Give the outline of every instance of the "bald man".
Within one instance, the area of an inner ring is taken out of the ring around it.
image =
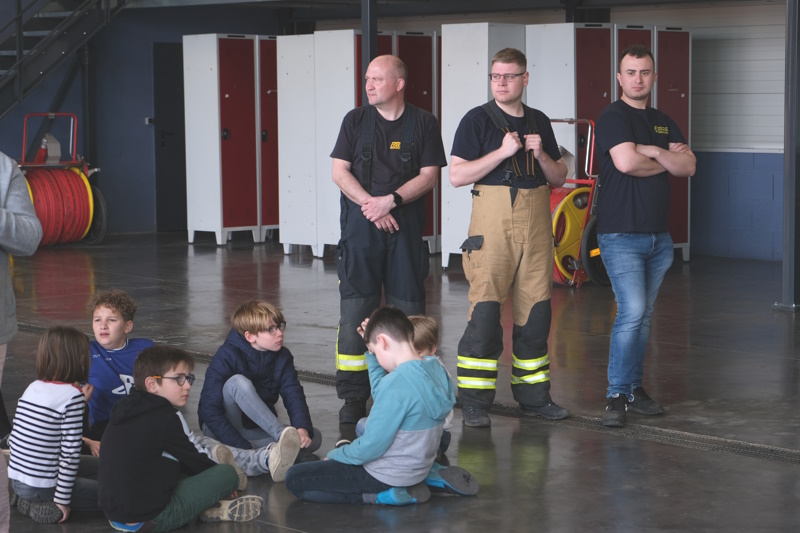
[[[356,328],[380,305],[383,291],[387,305],[395,305],[409,315],[425,313],[425,297],[424,280],[429,270],[429,250],[422,238],[425,222],[425,208],[423,196],[434,187],[446,159],[438,121],[433,115],[405,102],[404,94],[408,75],[406,65],[397,57],[385,55],[375,58],[369,65],[364,79],[369,104],[355,109],[345,116],[333,151],[332,178],[341,191],[341,236],[337,253],[340,296],[340,318],[336,354],[336,378],[337,396],[346,401],[339,413],[340,423],[354,424],[366,415],[366,404],[370,391],[365,354],[366,347]]]

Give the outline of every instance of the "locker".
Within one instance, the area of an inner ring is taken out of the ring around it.
[[[214,232],[217,245],[226,244],[230,231],[251,231],[255,242],[263,241],[265,229],[277,226],[277,98],[275,94],[275,47],[273,41],[252,36],[204,34],[184,36],[184,91],[186,130],[188,241],[194,243],[196,231]]]

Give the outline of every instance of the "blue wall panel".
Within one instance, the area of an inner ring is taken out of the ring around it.
[[[692,181],[691,246],[691,255],[707,255],[749,259],[782,260],[783,176],[783,154],[696,153],[698,161],[696,174]]]
[[[109,231],[113,233],[148,232],[155,230],[155,171],[154,128],[145,124],[145,117],[153,117],[153,77],[152,46],[154,42],[180,42],[183,34],[218,33],[276,34],[279,25],[268,10],[228,5],[191,8],[134,9],[124,11],[94,39],[93,48],[96,52],[96,85],[93,89],[96,96],[97,128],[97,165],[103,169],[99,182],[110,206]]]
[[[145,124],[145,117],[153,117],[153,42],[181,42],[183,34],[224,33],[276,35],[281,25],[272,10],[233,5],[180,8],[125,9],[90,41],[90,60],[93,83],[89,90],[94,107],[96,128],[96,152],[89,162],[91,166],[101,168],[98,183],[106,198],[109,208],[109,233],[151,232],[155,230],[155,128]],[[21,156],[22,121],[25,113],[47,111],[53,98],[67,71],[67,67],[63,66],[39,85],[25,101],[0,120],[0,150],[17,159]],[[79,75],[60,111],[75,112],[83,129],[82,84]],[[78,153],[83,153],[81,142],[83,136],[80,131]]]

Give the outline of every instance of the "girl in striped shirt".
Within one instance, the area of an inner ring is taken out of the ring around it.
[[[17,509],[38,523],[51,524],[67,520],[71,510],[97,511],[97,457],[81,456],[82,424],[88,398],[91,394],[92,385],[85,385],[90,367],[90,349],[87,337],[75,328],[56,326],[48,329],[40,339],[36,359],[37,380],[29,385],[19,400],[9,441],[10,446],[9,477],[15,496]]]

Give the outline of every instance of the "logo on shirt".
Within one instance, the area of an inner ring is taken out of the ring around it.
[[[390,150],[400,150],[401,146],[401,142],[399,141],[395,141],[390,144]]]
[[[657,134],[669,135],[669,130],[667,126],[654,126],[654,132]]]
[[[123,385],[112,390],[112,394],[119,395],[129,395],[130,391],[134,384],[134,380],[133,376],[120,374],[118,378],[122,381]]]

